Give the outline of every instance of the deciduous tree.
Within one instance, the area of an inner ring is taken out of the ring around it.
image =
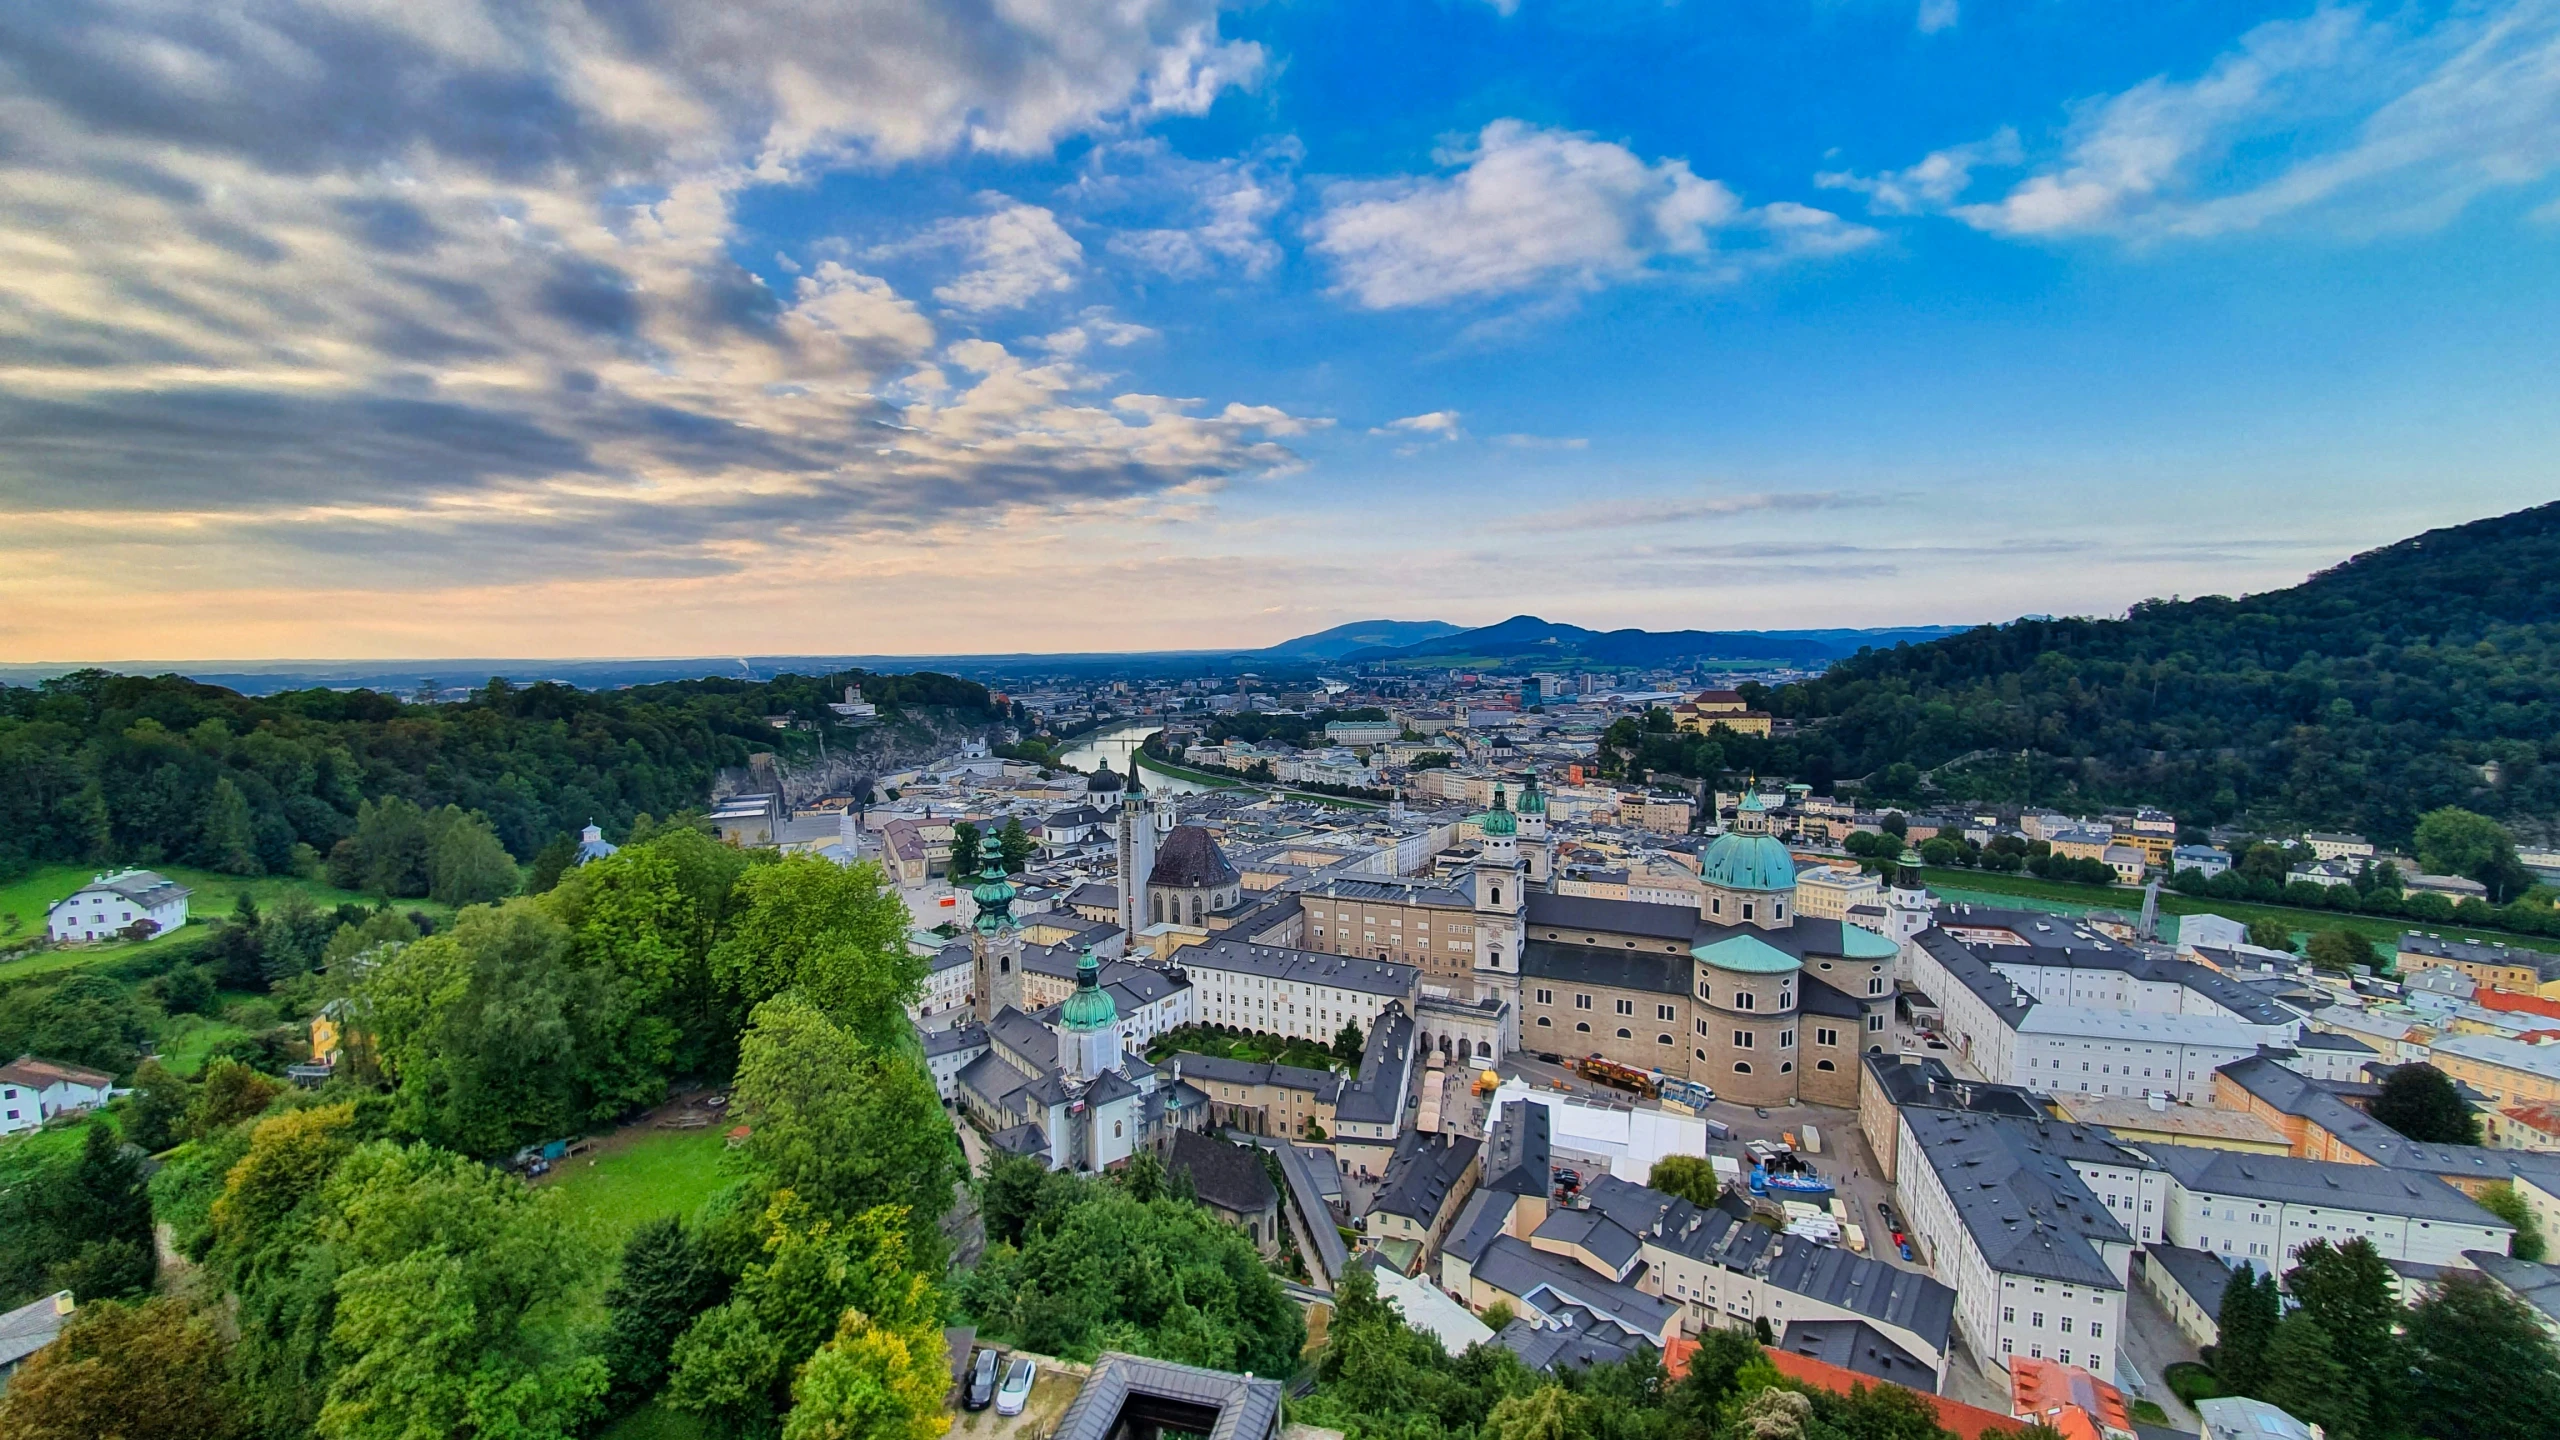
[[[2371,1117],[2412,1140],[2429,1143],[2478,1144],[2480,1139],[2479,1121],[2450,1078],[2432,1065],[2419,1062],[2399,1066],[2387,1075],[2370,1107]]]
[[[856,1308],[845,1311],[833,1336],[809,1359],[792,1386],[793,1406],[783,1426],[783,1440],[933,1440],[950,1429],[950,1416],[944,1402],[949,1386],[946,1353],[939,1326],[928,1322],[894,1326],[879,1324]]]
[[[842,1219],[884,1204],[903,1208],[910,1218],[906,1230],[916,1268],[938,1272],[941,1253],[938,1221],[950,1205],[959,1159],[932,1082],[910,1059],[865,1045],[797,994],[776,997],[759,1006],[743,1042],[735,1095],[738,1112],[752,1127],[744,1150],[751,1166],[820,1215]]]
[[[57,1340],[27,1360],[0,1394],[0,1433],[24,1440],[223,1440],[238,1433],[238,1417],[226,1385],[226,1348],[216,1325],[176,1297],[164,1297],[139,1304],[83,1303]]]
[[[813,856],[796,856],[748,870],[736,885],[741,906],[711,958],[716,975],[748,1006],[791,988],[853,1034],[877,1046],[894,1043],[907,1024],[902,1007],[921,993],[927,963],[906,946],[907,910],[874,862],[845,867]]]
[[[1712,1206],[1721,1194],[1721,1184],[1711,1165],[1703,1156],[1671,1155],[1656,1161],[1650,1171],[1646,1182],[1649,1187],[1687,1200],[1701,1207]]]

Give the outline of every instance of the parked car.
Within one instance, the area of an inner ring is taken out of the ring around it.
[[[979,1348],[973,1356],[970,1365],[963,1400],[964,1408],[969,1411],[982,1411],[995,1402],[1001,1356],[995,1348]]]
[[[1029,1357],[1016,1357],[998,1392],[995,1407],[999,1416],[1017,1416],[1024,1410],[1036,1378],[1036,1364]]]

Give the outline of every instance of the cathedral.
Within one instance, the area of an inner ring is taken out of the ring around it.
[[[1702,900],[1698,907],[1552,894],[1553,858],[1542,799],[1531,780],[1513,814],[1497,790],[1494,809],[1477,819],[1485,838],[1474,871],[1478,987],[1509,999],[1519,1025],[1515,1048],[1567,1058],[1591,1056],[1708,1085],[1729,1101],[1753,1105],[1855,1105],[1859,1053],[1883,1047],[1891,1013],[1896,944],[1884,935],[1847,922],[1794,915],[1795,863],[1756,795],[1746,796],[1732,831],[1718,838],[1701,857]]]

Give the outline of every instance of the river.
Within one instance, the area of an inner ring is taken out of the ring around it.
[[[1131,757],[1147,737],[1164,728],[1159,721],[1120,726],[1088,735],[1060,754],[1061,764],[1089,774],[1098,763],[1106,762],[1125,778],[1130,772]],[[1185,793],[1204,793],[1213,788],[1183,778],[1150,770],[1141,778],[1146,789]]]

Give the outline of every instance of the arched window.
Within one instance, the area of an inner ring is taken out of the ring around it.
[[[1672,1035],[1668,1033],[1663,1033],[1658,1035],[1658,1044],[1668,1046],[1675,1043]]]
[[[1202,923],[1202,897],[1195,893],[1191,898],[1190,909],[1191,924],[1196,926]]]
[[[1747,1074],[1751,1073],[1752,1068],[1750,1063],[1746,1061],[1736,1061],[1733,1065],[1734,1072],[1738,1074]]]
[[[1833,1072],[1837,1069],[1835,1062],[1828,1059],[1817,1060],[1817,1070],[1823,1072]]]
[[[1617,1038],[1624,1040],[1632,1038],[1629,1030],[1625,1028],[1619,1028],[1616,1033]]]
[[[1793,1061],[1783,1061],[1780,1067],[1780,1073],[1791,1073],[1794,1067]]]
[[[1500,887],[1496,885],[1490,888],[1490,904],[1497,908],[1502,904]]]
[[[1479,1040],[1476,1044],[1476,1055],[1481,1058],[1489,1058],[1492,1052],[1488,1041]]]
[[[1578,1022],[1576,1026],[1576,1030],[1581,1033],[1590,1033],[1591,1028],[1588,1022]]]
[[[1010,967],[1010,960],[1008,955],[999,955],[999,973],[1009,973]]]

